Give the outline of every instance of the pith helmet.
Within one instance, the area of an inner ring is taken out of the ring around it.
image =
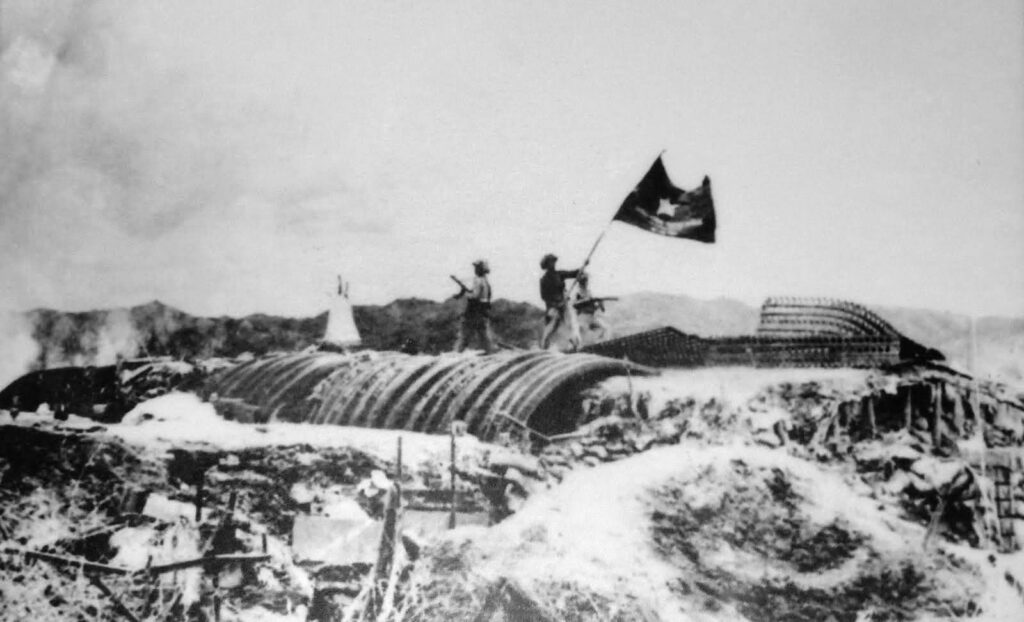
[[[540,265],[542,269],[547,269],[554,266],[557,261],[557,256],[550,253],[545,255],[541,260]]]
[[[473,262],[473,266],[479,268],[484,271],[489,272],[489,265],[487,261],[483,259],[478,260]]]

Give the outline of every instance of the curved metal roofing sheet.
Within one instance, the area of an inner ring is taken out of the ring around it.
[[[263,416],[303,422],[406,429],[430,432],[445,431],[453,420],[465,420],[471,432],[497,429],[492,419],[500,411],[526,426],[546,399],[580,379],[595,374],[609,376],[628,372],[646,374],[656,372],[630,363],[589,354],[565,354],[542,351],[512,351],[483,356],[469,355],[413,356],[393,352],[349,355],[315,352],[278,355],[242,364],[211,380],[206,393],[229,399],[239,399],[261,410]]]

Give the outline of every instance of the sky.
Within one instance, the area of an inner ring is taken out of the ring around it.
[[[602,231],[590,268],[592,289],[601,296],[651,291],[758,303],[770,295],[831,296],[869,304],[928,308],[980,315],[1024,315],[1024,3],[993,0],[716,2],[654,1],[374,2],[237,0],[160,2],[0,0],[0,308],[81,310],[161,301],[201,315],[268,313],[308,316],[327,308],[339,272],[349,281],[354,304],[383,304],[400,297],[446,298],[456,292],[448,274],[470,278],[474,259],[488,259],[494,296],[538,304],[539,259],[552,251],[565,269],[578,267]],[[711,245],[662,237],[609,220],[660,152],[674,184],[689,189],[710,175],[718,216],[718,243]]]

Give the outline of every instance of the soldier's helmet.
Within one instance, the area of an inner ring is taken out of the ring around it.
[[[482,273],[490,273],[489,265],[487,261],[483,259],[479,259],[472,264],[476,269]]]

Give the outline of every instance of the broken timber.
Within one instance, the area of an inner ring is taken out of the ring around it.
[[[35,559],[61,566],[66,566],[99,573],[125,576],[143,574],[151,574],[156,575],[192,567],[201,566],[205,568],[215,568],[228,563],[254,563],[270,560],[270,555],[264,553],[252,554],[248,553],[212,555],[173,562],[140,569],[132,569],[89,561],[81,558],[54,554],[18,547],[7,546],[2,549],[3,553],[21,555],[28,559]]]
[[[35,559],[43,561],[59,566],[67,566],[88,571],[125,576],[134,573],[131,569],[93,562],[76,557],[65,556],[18,547],[6,546],[1,550],[7,554],[20,555],[28,559]]]

